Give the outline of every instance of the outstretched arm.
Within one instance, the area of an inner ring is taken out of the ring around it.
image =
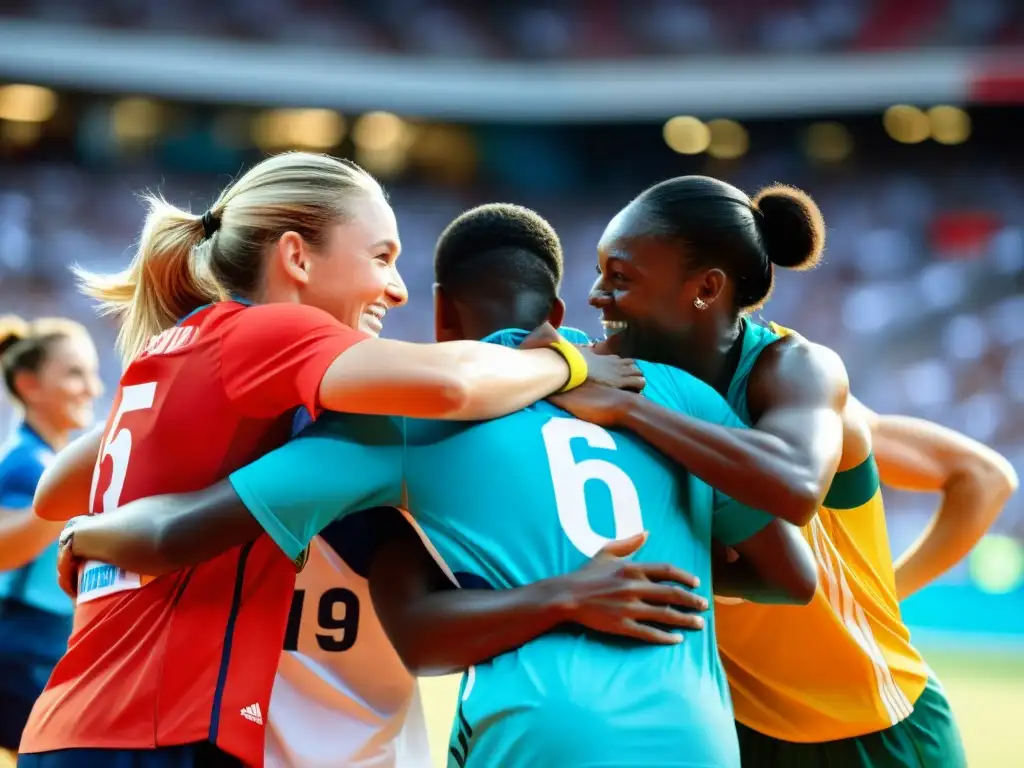
[[[512,589],[456,589],[429,555],[416,534],[410,529],[392,538],[374,558],[370,573],[370,588],[375,608],[391,641],[407,667],[416,675],[438,675],[459,671],[516,648],[563,624],[576,623],[597,631],[656,644],[676,644],[682,637],[668,629],[700,630],[704,619],[697,613],[707,609],[707,600],[691,591],[698,586],[695,578],[669,565],[631,563],[625,559],[646,542],[646,534],[613,542],[576,572]]]
[[[157,576],[200,563],[239,545],[256,539],[264,530],[249,511],[227,479],[202,491],[184,494],[170,494],[142,499],[127,504],[112,513],[74,518],[61,537],[61,560],[95,560],[112,564],[131,572]],[[62,571],[62,582],[71,578]],[[62,568],[73,565],[67,561]]]
[[[895,562],[897,592],[900,599],[905,599],[926,586],[958,563],[986,533],[1018,486],[1018,478],[1013,468],[1003,456],[966,436],[926,420],[899,416],[879,416],[854,400],[851,405],[862,412],[871,428],[874,451],[882,483],[897,489],[941,494],[940,503],[931,521],[919,538]]]
[[[804,525],[812,518],[823,501],[840,460],[843,444],[842,412],[849,392],[845,369],[835,353],[797,338],[786,338],[764,349],[750,381],[748,396],[752,412],[758,414],[753,429],[732,429],[658,404],[646,398],[626,393],[611,393],[615,406],[596,408],[586,400],[598,391],[589,385],[551,400],[582,419],[630,430],[705,482],[743,503],[797,525]]]
[[[353,417],[347,419],[326,417],[300,437],[242,469],[212,487],[194,493],[172,494],[136,500],[108,513],[74,519],[62,539],[62,568],[74,572],[74,559],[102,560],[132,572],[155,576],[202,562],[267,532],[290,558],[299,560],[311,539],[332,520],[359,509],[397,503],[401,494],[403,443],[401,426],[390,420]]]

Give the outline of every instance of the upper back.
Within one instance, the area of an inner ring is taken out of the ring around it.
[[[408,506],[453,571],[471,573],[493,587],[514,587],[577,569],[609,541],[649,530],[652,535],[637,559],[669,560],[702,575],[709,568],[707,549],[711,533],[711,496],[690,500],[689,476],[640,440],[627,433],[606,429],[577,419],[547,402],[542,402],[499,420],[473,424],[409,421],[407,432],[406,486]],[[657,399],[665,393],[651,392],[647,395]]]

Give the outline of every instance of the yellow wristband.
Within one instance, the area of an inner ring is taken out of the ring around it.
[[[551,349],[559,353],[568,364],[570,373],[567,382],[558,392],[566,392],[576,388],[585,382],[588,376],[588,366],[585,358],[577,348],[563,338],[549,344]]]

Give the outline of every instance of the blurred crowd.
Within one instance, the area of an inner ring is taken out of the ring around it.
[[[856,395],[876,410],[926,417],[962,431],[1002,451],[1024,473],[1024,184],[994,165],[957,178],[946,178],[938,168],[929,177],[902,172],[867,172],[854,181],[820,178],[788,179],[804,186],[818,199],[830,228],[825,262],[812,273],[779,274],[775,296],[761,314],[835,348],[847,362]],[[68,315],[89,323],[104,354],[103,373],[110,392],[120,370],[113,352],[114,322],[96,318],[89,303],[76,294],[67,265],[76,262],[93,269],[119,269],[126,265],[144,213],[135,192],[158,187],[173,201],[201,212],[226,179],[210,176],[154,175],[153,171],[89,171],[80,166],[37,162],[6,168],[0,176],[0,306],[3,312]],[[431,340],[432,245],[444,226],[466,207],[495,198],[479,191],[440,191],[435,187],[399,186],[390,190],[398,216],[404,248],[400,266],[411,291],[410,305],[389,315],[385,335],[412,340]],[[595,245],[608,219],[639,189],[623,188],[618,196],[511,200],[535,207],[559,229],[567,258],[563,293],[569,304],[568,322],[596,335],[600,332],[596,314],[585,304],[594,275]],[[886,498],[894,513],[891,532],[895,550],[909,542],[932,511],[934,499],[895,493]],[[776,177],[752,161],[731,180],[749,190]],[[1024,507],[1018,494],[997,527],[1024,537]],[[0,431],[11,418],[6,407],[0,410]],[[976,204],[983,189],[985,205]]]
[[[81,3],[62,0],[0,0],[0,24],[4,16],[40,21],[256,41],[328,46],[338,50],[498,58],[608,58],[667,55],[864,50],[950,45],[981,46],[1013,45],[1024,39],[1024,6],[1014,0],[764,0],[755,3],[748,0],[498,0],[482,3],[459,0],[285,0],[182,0],[172,3],[151,0],[95,0]]]

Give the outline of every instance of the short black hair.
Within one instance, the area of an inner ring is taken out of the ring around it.
[[[470,209],[454,220],[441,234],[435,248],[435,281],[449,294],[458,298],[477,297],[484,300],[503,301],[533,297],[537,299],[536,308],[537,324],[542,323],[557,297],[563,273],[563,254],[559,238],[551,225],[535,211],[514,204],[494,203]]]
[[[795,188],[777,184],[764,188],[752,199],[739,189],[721,180],[702,176],[687,176],[669,179],[647,189],[634,202],[643,206],[648,227],[656,234],[680,241],[686,248],[686,255],[695,267],[719,267],[735,282],[735,303],[739,309],[753,309],[764,303],[770,295],[774,281],[774,266],[800,270],[812,269],[820,261],[825,239],[825,225],[819,208],[807,194]]]

